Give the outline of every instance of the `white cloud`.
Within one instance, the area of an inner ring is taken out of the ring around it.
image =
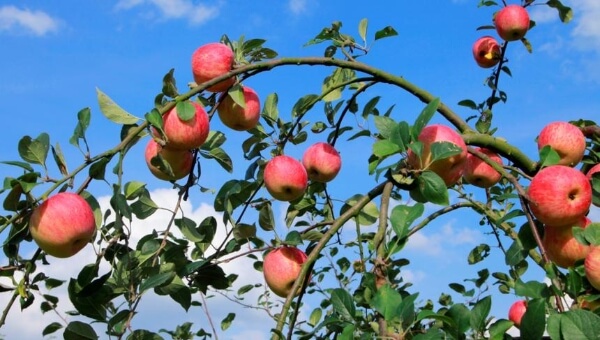
[[[0,7],[0,32],[4,31],[15,32],[20,32],[24,31],[37,36],[43,36],[49,33],[56,32],[59,27],[59,20],[42,11],[34,11],[27,9],[20,9],[14,6],[6,6]]]
[[[200,25],[218,16],[220,7],[219,3],[211,5],[207,5],[200,3],[195,4],[190,0],[119,0],[115,7],[118,10],[128,10],[145,4],[153,7],[160,13],[157,15],[153,13],[153,17],[156,17],[164,19],[183,19],[194,25]]]
[[[308,5],[307,0],[289,0],[288,2],[288,6],[290,10],[292,13],[297,15],[303,13],[307,10]]]
[[[422,230],[411,236],[406,246],[406,250],[417,251],[421,254],[426,254],[432,256],[447,256],[449,248],[450,247],[469,245],[475,245],[483,239],[483,236],[480,231],[466,227],[458,230],[453,226],[454,220],[441,227],[441,230],[437,232],[427,234]]]

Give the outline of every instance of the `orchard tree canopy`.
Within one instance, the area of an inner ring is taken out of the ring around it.
[[[600,128],[597,124],[600,65],[600,32],[596,27],[597,7],[593,1],[457,1],[399,4],[299,1],[246,4],[118,0],[116,4],[41,5],[0,5],[0,34],[7,42],[1,65],[6,139],[0,159],[1,189],[0,335],[7,338],[124,339],[507,339],[600,339]],[[93,15],[107,20],[104,26],[95,26]]]

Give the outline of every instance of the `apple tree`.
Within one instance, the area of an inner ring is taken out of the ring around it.
[[[86,132],[93,127],[89,107],[77,112],[70,144],[84,156],[74,168],[47,132],[17,141],[20,160],[4,160],[1,165],[11,173],[3,179],[1,228],[5,258],[0,273],[13,284],[1,286],[1,293],[11,296],[0,318],[0,327],[10,313],[36,308],[48,313],[64,302],[52,293],[58,287],[66,287],[72,309],[64,323],[48,323],[42,335],[62,333],[65,339],[184,339],[217,337],[214,325],[205,329],[188,322],[177,325],[159,325],[160,331],[134,327],[140,302],[150,295],[174,301],[185,310],[202,305],[208,296],[221,293],[245,306],[264,311],[266,323],[255,326],[267,328],[274,339],[421,339],[512,338],[507,332],[515,325],[523,339],[597,339],[600,329],[600,224],[586,217],[592,204],[600,206],[600,128],[592,119],[548,123],[537,139],[538,155],[527,154],[501,136],[506,127],[494,124],[494,115],[508,99],[511,89],[500,85],[511,73],[508,57],[512,47],[532,49],[526,33],[536,27],[527,14],[531,5],[550,6],[565,24],[572,19],[572,10],[558,0],[511,3],[480,0],[479,6],[498,8],[491,25],[479,27],[483,34],[473,45],[473,67],[489,69],[486,98],[469,98],[456,103],[443,103],[438,96],[405,78],[361,62],[375,40],[392,39],[398,33],[391,25],[368,34],[368,19],[360,20],[356,35],[336,20],[306,43],[323,47],[322,57],[281,57],[262,39],[231,39],[226,34],[194,52],[191,72],[178,70],[177,77],[193,81],[185,91],[178,86],[174,69],[164,74],[161,90],[141,118],[126,111],[100,90],[96,90],[101,114],[121,128],[112,148],[92,155]],[[506,264],[478,271],[478,277],[465,279],[466,284],[447,282],[448,289],[439,298],[420,296],[418,289],[400,275],[411,264],[402,254],[414,235],[442,215],[476,212],[491,238],[471,250],[463,265],[486,263],[492,252],[500,252]],[[300,96],[292,107],[280,107],[278,93],[256,93],[245,81],[276,70],[309,66],[326,69],[326,78],[313,81],[319,92]],[[137,155],[137,144],[144,146],[147,170],[170,186],[179,198],[170,206],[159,206],[143,182],[126,178],[126,160]],[[421,111],[398,115],[393,107],[382,107],[379,96],[369,98],[366,91],[375,85],[401,89],[423,105]],[[341,179],[337,176],[347,154],[337,152],[343,143],[369,144],[372,153],[360,156],[368,166],[361,178]],[[71,258],[86,246],[95,251],[76,277],[52,277],[44,273],[60,258]],[[217,216],[196,220],[184,215],[181,205],[195,192],[210,193]],[[244,259],[252,261],[251,271],[263,272],[264,281],[244,284],[244,272],[227,272],[223,264]],[[331,183],[344,180],[374,184],[369,190],[345,198],[332,189]],[[171,219],[164,225],[154,225],[139,239],[132,238],[132,229],[160,211],[168,211]],[[113,191],[107,205],[100,204],[89,184],[107,182]],[[492,299],[505,296],[516,303],[505,315],[491,315]],[[229,178],[221,183],[206,183],[206,164],[216,165]],[[546,279],[525,281],[525,274],[536,266]],[[241,145],[228,145],[227,138],[235,133],[246,137]],[[285,206],[285,226],[277,226],[276,210]],[[234,312],[220,322],[223,330],[236,323]],[[255,302],[242,299],[251,290],[263,291]],[[288,154],[291,148],[304,150],[301,158]],[[350,241],[340,239],[342,229],[353,235]],[[37,250],[30,257],[25,249],[33,244]],[[444,124],[431,123],[434,116],[443,118]],[[300,312],[309,300],[311,310]]]

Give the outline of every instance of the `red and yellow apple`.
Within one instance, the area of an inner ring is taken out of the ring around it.
[[[208,115],[204,109],[198,102],[189,102],[194,106],[195,114],[191,119],[184,121],[178,116],[176,106],[163,116],[163,128],[167,141],[165,148],[173,150],[188,150],[200,147],[206,140],[208,136],[210,128]],[[157,131],[153,128],[153,135],[160,137]]]
[[[193,76],[196,83],[200,84],[230,72],[233,68],[235,58],[232,49],[221,43],[209,43],[200,47],[193,52],[191,63]],[[207,88],[207,91],[214,92],[224,92],[235,83],[236,79],[234,76]]]
[[[586,176],[576,169],[562,165],[553,165],[542,169],[533,177],[528,190],[531,211],[538,220],[544,224],[558,227],[575,225],[586,214],[590,207],[592,199],[592,192],[590,183]]]
[[[513,322],[516,327],[519,328],[521,324],[522,318],[525,313],[527,309],[527,301],[525,300],[518,300],[512,304],[509,310],[508,315],[509,320]]]
[[[86,200],[76,193],[62,192],[50,197],[33,210],[29,222],[29,228],[31,236],[36,243],[46,254],[60,258],[65,258],[73,256],[86,246],[91,240],[96,230],[96,225],[93,210]]]
[[[273,198],[282,201],[291,201],[296,199],[302,197],[308,185],[308,175],[303,165],[296,159],[286,155],[278,155],[273,158],[266,164],[263,175],[265,186],[267,190]]]
[[[483,68],[489,68],[493,67],[499,63],[501,56],[501,48],[499,44],[496,39],[490,36],[483,36],[476,40],[472,48],[473,57],[478,65]]]
[[[586,140],[584,135],[578,127],[567,122],[556,121],[548,124],[540,131],[537,142],[539,151],[545,146],[548,145],[560,155],[560,160],[558,164],[562,165],[573,166],[577,165],[583,158],[586,148]]]
[[[501,174],[480,158],[470,153],[467,156],[467,160],[463,176],[465,181],[473,185],[484,188],[488,188],[493,186],[499,182],[502,177]],[[477,148],[476,150],[486,155],[493,161],[501,165],[503,164],[502,158],[496,153],[490,150],[483,148]]]
[[[544,231],[544,235],[542,239],[542,244],[549,259],[558,266],[564,268],[572,267],[577,261],[585,259],[585,258],[592,248],[590,246],[582,244],[575,239],[572,232],[572,226],[564,226],[560,227],[550,226],[545,226]],[[591,220],[585,216],[582,216],[578,222],[574,226],[585,228],[591,223]]]
[[[257,125],[260,118],[260,101],[256,92],[248,86],[242,86],[245,103],[245,107],[242,107],[235,102],[229,94],[225,93],[223,94],[225,97],[217,108],[218,116],[225,126],[237,131],[245,131],[253,128]]]
[[[592,248],[592,249],[585,258],[584,263],[585,275],[591,285],[598,290],[600,290],[600,246],[596,246]]]
[[[316,182],[328,182],[334,179],[341,169],[341,158],[338,152],[330,143],[318,142],[306,149],[303,155],[302,162],[306,170],[310,180]]]
[[[424,127],[417,139],[423,144],[421,159],[409,149],[408,154],[407,162],[412,169],[421,170],[430,170],[434,172],[442,178],[447,186],[452,186],[460,179],[463,173],[467,157],[467,147],[462,137],[454,130],[447,126],[439,124],[434,124]],[[444,159],[437,160],[432,163],[432,157],[431,148],[432,144],[437,142],[451,142],[463,150],[460,153]]]
[[[193,166],[193,154],[188,150],[174,150],[162,147],[154,140],[150,138],[145,150],[145,161],[151,173],[156,177],[162,180],[171,181],[178,180],[189,175]],[[159,154],[163,159],[171,168],[173,175],[171,175],[163,171],[156,166],[152,164],[151,160]]]
[[[503,39],[507,41],[513,41],[522,39],[526,34],[529,28],[530,22],[529,14],[525,8],[519,5],[512,4],[504,7],[499,11],[496,14],[494,18],[494,22],[498,35]]]
[[[281,297],[287,297],[291,291],[293,285],[298,277],[303,265],[308,256],[301,250],[295,247],[285,246],[281,246],[270,251],[265,255],[263,263],[263,272],[266,283],[273,293]],[[297,290],[296,295],[300,292]]]

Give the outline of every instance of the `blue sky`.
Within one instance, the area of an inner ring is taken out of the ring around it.
[[[190,55],[200,45],[218,40],[225,33],[233,40],[239,37],[267,39],[267,46],[279,52],[280,56],[304,56],[321,55],[325,46],[302,46],[333,20],[343,21],[345,32],[356,35],[358,22],[363,18],[369,18],[369,38],[379,29],[391,24],[400,34],[396,37],[377,41],[362,61],[404,77],[437,95],[465,118],[473,113],[455,104],[462,99],[482,100],[489,93],[483,82],[489,71],[478,68],[471,56],[471,45],[480,35],[496,33],[476,31],[476,27],[490,24],[493,8],[477,8],[477,0],[390,2],[377,1],[365,2],[306,0],[247,2],[241,1],[139,0],[89,1],[66,0],[61,2],[0,0],[0,100],[3,104],[0,116],[7,121],[3,133],[4,146],[0,150],[0,160],[18,160],[17,143],[22,136],[49,132],[52,143],[60,142],[70,168],[80,164],[81,154],[67,143],[74,129],[78,110],[89,106],[92,110],[92,123],[88,135],[93,155],[118,143],[119,128],[101,115],[96,102],[95,87],[101,89],[126,110],[140,117],[152,107],[154,96],[160,91],[162,76],[173,67],[180,90],[191,80]],[[518,43],[510,45],[508,56],[513,78],[504,77],[500,85],[508,94],[508,102],[495,108],[495,125],[499,127],[498,135],[521,147],[534,159],[536,154],[534,139],[543,126],[553,120],[598,119],[600,108],[600,7],[595,0],[563,1],[574,9],[574,21],[567,25],[560,23],[556,11],[535,5],[530,12],[537,25],[527,36],[535,51],[531,55]],[[404,275],[424,293],[419,298],[436,300],[448,283],[474,277],[482,265],[467,267],[466,257],[470,249],[482,242],[493,244],[489,230],[479,227],[475,214],[459,212],[438,221],[411,240],[404,255],[413,261]],[[332,71],[315,67],[286,67],[249,79],[246,84],[254,88],[264,100],[269,93],[278,92],[280,114],[288,114],[297,97],[320,91],[321,79]],[[329,186],[341,199],[367,190],[376,183],[366,177],[367,160],[372,145],[365,138],[340,146],[344,164],[340,177]],[[199,308],[184,316],[176,306],[158,308],[151,297],[134,327],[171,328],[185,320],[197,322],[206,328],[205,316]],[[381,85],[370,89],[361,103],[376,95],[382,96],[380,111],[395,103],[394,118],[412,121],[423,105],[397,89]],[[146,181],[156,201],[172,202],[173,191],[164,190],[168,185],[153,178],[143,164],[142,142],[131,152],[125,179]],[[21,314],[16,307],[1,334],[11,335],[24,330],[34,339],[44,326],[57,318],[49,312],[42,319],[36,305]],[[244,310],[221,338],[263,338],[268,331],[261,312]],[[186,211],[199,218],[215,213],[210,206],[215,196],[198,193],[192,196]],[[218,189],[217,183],[231,178],[209,162],[203,161],[203,185]],[[244,133],[227,133],[226,151],[239,156],[239,143],[245,139]],[[76,275],[71,262],[56,259],[56,275]],[[214,305],[217,324],[231,307],[217,295]],[[111,187],[97,182],[90,188],[104,203]],[[496,314],[504,317],[512,296],[494,301]],[[70,261],[88,262],[93,253],[87,249]],[[1,177],[16,176],[15,168],[0,166]],[[165,217],[136,225],[143,228],[159,225]],[[305,145],[287,150],[299,158]],[[248,280],[260,281],[262,276],[248,272]],[[241,173],[246,167],[240,159],[235,169]],[[215,118],[212,128],[226,131]],[[242,263],[229,267],[233,271],[245,269]],[[285,235],[286,230],[283,224],[277,228],[280,235]],[[492,262],[502,262],[497,250]],[[343,236],[349,240],[354,235],[348,230]],[[358,174],[365,181],[354,181]]]

